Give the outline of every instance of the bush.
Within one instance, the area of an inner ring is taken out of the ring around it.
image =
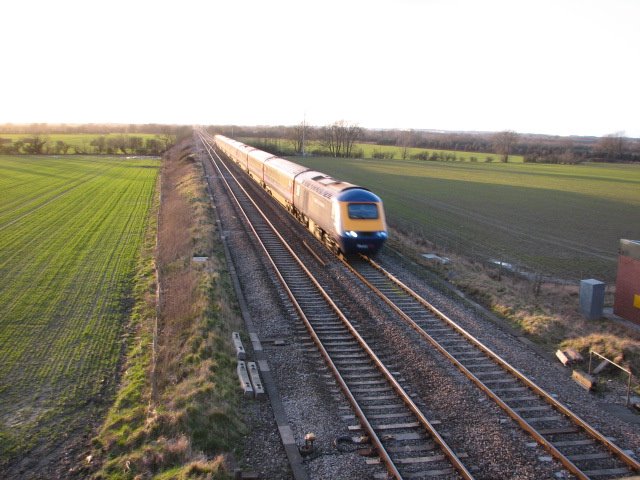
[[[395,153],[392,151],[384,151],[374,150],[372,154],[372,158],[376,159],[391,160],[395,158]],[[362,157],[358,157],[354,155],[356,159],[357,158],[361,158]]]
[[[426,161],[430,160],[428,151],[424,151],[426,152],[420,152],[416,154],[411,155],[410,159],[417,160]]]

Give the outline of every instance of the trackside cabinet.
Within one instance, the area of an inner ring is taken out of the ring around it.
[[[614,303],[614,314],[631,321],[640,324],[640,240],[631,240],[621,239],[618,266],[616,286],[616,291]]]

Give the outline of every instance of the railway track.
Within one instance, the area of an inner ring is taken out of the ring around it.
[[[622,478],[640,474],[640,463],[623,451],[611,441],[576,415],[456,323],[371,259],[362,256],[362,259],[344,263],[361,279],[361,281],[386,303],[425,341],[434,347],[501,408],[524,430],[540,444],[574,476],[581,479],[603,479]]]
[[[199,135],[212,163],[226,185],[241,215],[245,217],[266,255],[297,313],[352,408],[368,441],[373,447],[377,457],[369,461],[382,463],[387,471],[381,477],[404,478],[473,478],[458,456],[449,446],[396,379],[390,368],[377,356],[374,350],[358,332],[357,322],[351,322],[311,272],[289,246],[239,183],[234,181],[234,175],[221,161],[205,137]]]
[[[256,236],[265,238],[264,249],[272,252],[272,263],[277,271],[279,262],[285,262],[278,275],[288,294],[307,330],[352,406],[360,423],[390,475],[396,478],[418,478],[439,474],[470,478],[459,459],[444,442],[429,422],[405,393],[406,400],[400,400],[394,395],[402,390],[396,379],[406,384],[391,367],[385,367],[373,351],[358,334],[358,321],[350,322],[316,280],[303,285],[303,278],[309,276],[304,265],[290,266],[285,259],[291,256],[286,247],[287,242],[279,238],[272,240],[269,235],[280,236],[269,228],[262,228],[260,219],[248,218],[249,223],[255,222]],[[579,418],[455,323],[374,262],[365,258],[347,265],[363,282],[391,307],[394,313],[391,317],[400,317],[425,341],[441,353],[555,458],[572,477],[600,479],[621,478],[639,474],[640,469],[637,461]],[[238,197],[248,196],[240,190]],[[316,256],[316,264],[323,261]]]

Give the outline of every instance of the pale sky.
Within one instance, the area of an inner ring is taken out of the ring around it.
[[[343,119],[368,128],[398,128],[494,131],[508,129],[523,133],[598,135],[620,132],[640,138],[640,0],[228,0],[224,1],[72,0],[8,0],[2,4],[0,28],[0,122],[238,124],[294,125],[305,119],[311,125],[325,125]]]

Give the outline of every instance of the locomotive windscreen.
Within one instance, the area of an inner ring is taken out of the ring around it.
[[[348,213],[350,219],[378,219],[378,209],[376,204],[370,203],[349,203],[348,206]]]

